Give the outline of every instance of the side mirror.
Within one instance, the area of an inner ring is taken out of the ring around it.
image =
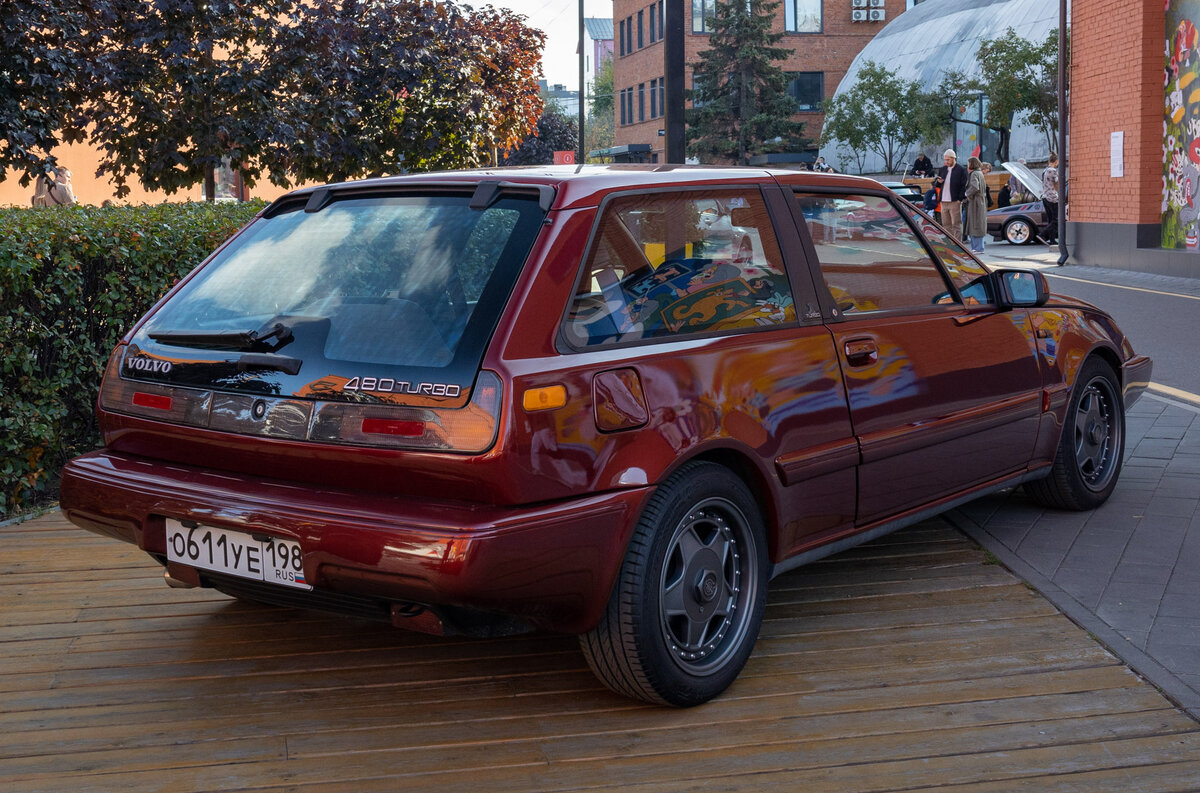
[[[993,270],[992,276],[999,305],[1003,309],[1040,307],[1048,301],[1050,293],[1048,282],[1040,271],[1016,269]]]

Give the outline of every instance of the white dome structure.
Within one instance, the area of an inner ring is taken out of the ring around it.
[[[917,81],[925,91],[934,89],[948,71],[962,71],[969,79],[982,76],[976,54],[982,40],[998,38],[1011,26],[1019,37],[1040,44],[1059,23],[1058,0],[926,0],[897,16],[857,55],[837,89],[837,95],[855,85],[862,65],[869,61],[880,65],[903,79]],[[1012,158],[1024,158],[1034,161],[1047,159],[1049,153],[1045,136],[1039,129],[1022,122],[1019,116],[1011,132],[1009,153]],[[961,161],[971,154],[976,141],[957,134],[952,141],[927,141],[926,153],[939,155],[933,160],[940,164],[940,153],[948,143],[958,150]],[[820,153],[829,161],[839,163],[839,142],[823,146]],[[882,160],[870,153],[865,160],[864,173],[877,172],[883,168]],[[959,131],[968,130],[973,134],[976,128],[958,125]],[[914,158],[918,150],[914,147],[910,154]]]

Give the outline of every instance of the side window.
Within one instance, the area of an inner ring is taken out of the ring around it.
[[[941,261],[948,275],[959,291],[966,306],[995,302],[986,277],[989,271],[966,252],[960,244],[911,207],[906,206],[905,210],[927,240],[934,253]]]
[[[568,312],[564,332],[572,346],[583,347],[745,328],[769,327],[795,322],[795,311],[779,248],[761,194],[754,187],[624,196],[609,201],[599,219],[593,243],[584,260],[586,268]]]
[[[825,283],[840,313],[851,315],[867,312],[911,309],[953,300],[940,270],[914,231],[886,198],[866,195],[804,194],[799,192],[796,197],[807,223]]]

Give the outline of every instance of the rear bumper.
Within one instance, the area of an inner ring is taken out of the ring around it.
[[[235,530],[265,533],[299,541],[304,549],[304,575],[313,585],[312,606],[328,607],[343,595],[394,603],[393,622],[403,626],[413,603],[443,615],[461,610],[512,616],[531,626],[576,634],[594,627],[605,608],[631,533],[650,488],[615,491],[567,501],[519,508],[426,501],[312,487],[204,470],[101,450],[72,460],[63,471],[61,502],[64,515],[79,527],[128,542],[165,559],[165,517]],[[185,568],[171,571],[175,578],[212,581]],[[306,593],[289,592],[291,603],[304,606]]]

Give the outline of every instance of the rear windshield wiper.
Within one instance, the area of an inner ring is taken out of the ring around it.
[[[241,351],[268,350],[275,351],[293,339],[292,330],[282,323],[276,323],[266,332],[261,334],[256,331],[203,331],[181,330],[149,331],[147,335],[153,340],[168,345],[198,347],[213,349],[225,349]],[[271,339],[275,339],[275,345],[267,344]]]

